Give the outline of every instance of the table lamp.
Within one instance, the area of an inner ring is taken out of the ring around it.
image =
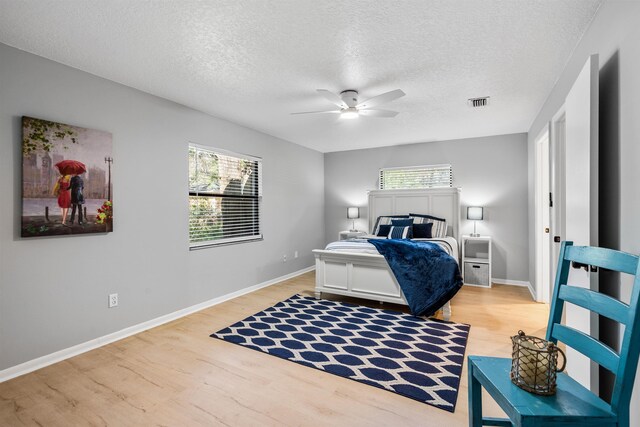
[[[476,224],[478,220],[483,220],[483,207],[474,206],[471,206],[467,207],[467,219],[469,220],[473,220],[474,222],[474,231],[471,235],[471,237],[478,237],[481,235],[480,234],[476,232]]]
[[[355,228],[355,219],[359,218],[359,208],[357,207],[348,207],[347,210],[347,217],[348,219],[352,219],[352,229],[349,231],[357,231]]]

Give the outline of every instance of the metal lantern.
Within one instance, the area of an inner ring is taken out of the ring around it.
[[[556,392],[556,380],[557,372],[561,372],[565,369],[566,363],[566,357],[562,351],[552,342],[532,336],[528,336],[524,332],[520,330],[517,335],[511,337],[512,343],[512,363],[510,375],[511,381],[519,387],[529,392],[540,395],[554,395]],[[558,360],[558,353],[562,354],[563,362],[561,369],[557,368]]]

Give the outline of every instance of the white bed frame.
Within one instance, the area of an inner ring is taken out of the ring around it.
[[[354,253],[319,250],[313,250],[316,260],[316,275],[315,298],[320,299],[323,293],[327,293],[392,303],[407,305],[406,300],[384,257],[378,254]],[[404,190],[374,190],[369,192],[369,232],[372,233],[377,217],[383,215],[399,215],[413,213],[430,214],[447,220],[447,235],[453,237],[459,242],[460,188],[440,188],[438,189]],[[450,303],[448,302],[442,307],[444,320],[449,320],[451,313]]]

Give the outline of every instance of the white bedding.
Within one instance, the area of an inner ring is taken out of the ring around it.
[[[337,252],[362,253],[380,255],[375,247],[366,240],[370,238],[379,238],[373,235],[371,236],[364,236],[361,238],[342,240],[329,243],[324,250],[328,250]],[[445,237],[443,238],[419,239],[411,239],[414,241],[426,241],[435,243],[439,245],[458,262],[458,245],[456,239],[452,237]]]

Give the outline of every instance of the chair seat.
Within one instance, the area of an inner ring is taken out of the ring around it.
[[[617,416],[610,409],[608,404],[569,376],[563,373],[557,374],[557,393],[552,396],[542,396],[532,394],[514,385],[510,379],[511,359],[479,356],[468,356],[469,368],[474,376],[496,401],[512,420],[521,420],[523,425],[527,424],[526,418],[535,419],[534,425],[552,425],[580,421],[580,425],[616,425]]]

